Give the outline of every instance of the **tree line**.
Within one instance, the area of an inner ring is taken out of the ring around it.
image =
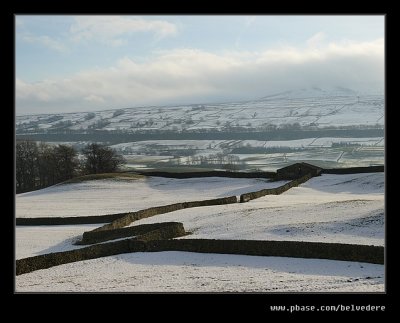
[[[199,155],[189,156],[186,161],[186,165],[199,165],[204,167],[213,166],[218,166],[227,170],[232,171],[237,170],[243,167],[244,163],[238,156],[232,155],[227,155],[220,153],[215,154],[205,155]],[[178,160],[178,163],[181,164],[181,160]]]
[[[110,148],[96,143],[91,143],[84,147],[80,153],[74,148],[70,146],[61,144],[57,145],[50,145],[42,142],[38,143],[34,141],[23,140],[16,143],[16,192],[21,193],[42,188],[59,183],[77,176],[92,174],[115,172],[124,162],[123,157]]]
[[[384,137],[384,128],[380,129],[340,129],[332,130],[326,129],[294,131],[282,130],[259,132],[219,132],[214,130],[204,131],[198,130],[190,132],[158,131],[155,130],[147,133],[142,132],[130,133],[126,133],[114,131],[98,131],[91,133],[52,133],[20,134],[16,133],[17,138],[24,139],[33,139],[37,141],[57,142],[64,141],[76,142],[81,141],[106,142],[114,144],[136,141],[153,140],[264,140],[290,140],[317,137],[351,137],[355,138],[374,137]]]

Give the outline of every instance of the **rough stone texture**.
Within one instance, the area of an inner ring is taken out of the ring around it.
[[[277,170],[276,180],[277,179],[286,179],[290,180],[297,179],[304,176],[308,174],[310,174],[313,176],[318,176],[323,168],[314,165],[303,162],[300,163],[295,163]]]
[[[122,228],[126,226],[135,221],[145,218],[160,214],[167,213],[183,209],[183,203],[176,203],[174,204],[166,205],[164,206],[154,207],[134,212],[126,214],[125,216],[121,217],[110,223],[98,228],[94,229],[93,231],[113,230],[114,229]]]
[[[378,264],[384,264],[384,247],[377,246],[314,242],[280,241],[237,240],[192,239],[181,239],[179,240],[151,241],[147,243],[147,251],[183,251],[207,253],[240,254],[248,255],[267,256],[291,257],[300,258],[312,258],[364,262]]]
[[[240,172],[218,171],[192,172],[176,173],[171,172],[151,171],[136,171],[136,173],[146,176],[150,176],[170,178],[185,179],[190,178],[213,177],[218,177],[239,178],[274,178],[276,174],[275,172]]]
[[[384,264],[384,247],[380,246],[373,246],[331,243],[311,242],[285,241],[230,240],[198,239],[164,240],[171,232],[166,231],[158,232],[154,230],[140,237],[113,242],[105,243],[70,251],[54,253],[21,259],[16,261],[16,274],[18,275],[67,263],[109,256],[122,253],[139,252],[180,251],[206,253],[235,254],[263,256],[327,259],[333,260],[352,261],[363,262],[377,264]],[[163,240],[152,240],[154,238]]]
[[[32,218],[16,218],[16,225],[22,225],[26,226],[33,225],[31,226],[40,225],[66,225],[85,224],[108,223],[122,217],[128,213],[119,213],[117,214],[113,214],[98,216],[91,216],[69,217],[54,217]]]
[[[240,197],[240,202],[242,203],[268,195],[279,195],[293,187],[295,187],[307,181],[314,176],[312,174],[308,174],[300,178],[296,179],[277,188],[265,189],[258,191],[242,194]]]
[[[367,173],[384,172],[384,166],[371,166],[367,167],[356,167],[344,168],[324,169],[320,173],[327,174],[348,174],[363,173]]]
[[[171,212],[187,208],[188,208],[217,205],[230,204],[237,203],[237,197],[235,196],[221,198],[197,201],[178,203],[162,206],[150,208],[143,210],[126,214],[125,216],[121,217],[110,223],[98,228],[94,229],[93,231],[113,230],[114,229],[122,228],[126,226],[135,221],[145,218],[157,215]]]
[[[88,232],[84,233],[83,244],[106,241],[107,240],[136,235],[135,237],[118,241],[93,245],[79,249],[42,255],[16,260],[16,275],[18,275],[63,264],[91,259],[110,256],[117,254],[143,251],[147,251],[146,241],[156,240],[165,241],[169,239],[186,235],[183,224],[178,222],[168,222],[166,223],[161,223],[141,225],[136,227],[126,228],[116,230],[93,232]]]
[[[95,245],[79,249],[69,251],[53,253],[16,260],[16,275],[19,275],[41,269],[44,269],[63,264],[80,261],[102,257],[131,252],[129,239],[125,240]],[[145,248],[142,243],[143,251]]]
[[[176,222],[163,222],[165,223],[146,224],[130,227],[109,230],[95,231],[89,231],[84,233],[82,241],[76,244],[86,245],[84,244],[91,244],[127,237],[132,237],[137,236],[137,239],[144,240],[157,240],[168,239],[182,236],[186,235],[184,228],[182,223]]]

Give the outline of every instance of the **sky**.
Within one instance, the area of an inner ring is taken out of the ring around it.
[[[384,15],[338,16],[204,15],[129,16],[39,15],[15,15],[15,76],[16,115],[93,111],[134,107],[223,102],[256,99],[283,91],[314,87],[325,88],[344,87],[364,93],[384,93]]]

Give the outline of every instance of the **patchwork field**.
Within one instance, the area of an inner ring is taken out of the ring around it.
[[[384,96],[360,94],[350,90],[341,88],[328,90],[315,88],[296,91],[289,91],[251,101],[211,104],[197,104],[177,106],[137,107],[103,111],[57,114],[16,116],[16,137],[55,143],[65,143],[73,146],[79,150],[86,144],[93,141],[105,143],[126,157],[128,169],[192,168],[196,167],[220,169],[228,167],[236,169],[273,171],[299,160],[312,163],[327,168],[377,165],[384,163]],[[218,162],[214,155],[230,156],[230,161]]]
[[[300,91],[272,96],[250,101],[212,104],[198,104],[175,106],[163,106],[135,107],[93,112],[30,115],[16,117],[17,132],[21,133],[35,131],[49,132],[53,130],[66,129],[77,131],[100,129],[108,131],[122,131],[135,132],[157,130],[189,131],[231,129],[235,127],[243,127],[249,129],[255,129],[261,127],[283,127],[288,125],[311,126],[322,128],[335,126],[384,125],[384,95],[369,95],[336,91],[326,92],[321,95],[319,91],[310,91],[306,94]]]

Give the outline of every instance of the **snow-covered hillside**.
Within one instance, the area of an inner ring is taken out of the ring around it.
[[[162,131],[166,130],[181,131],[204,131],[208,130],[229,131],[234,127],[241,127],[249,129],[266,129],[270,127],[282,127],[295,124],[305,127],[311,126],[320,128],[338,126],[355,126],[360,125],[373,126],[377,124],[383,127],[384,121],[384,95],[360,95],[350,90],[345,91],[341,90],[300,90],[298,91],[286,92],[252,101],[211,104],[197,104],[178,106],[145,107],[125,108],[120,109],[94,112],[67,113],[54,115],[29,115],[16,117],[16,127],[18,133],[44,131],[62,132],[67,129],[75,131],[94,130],[122,130],[131,132],[146,131]]]
[[[208,104],[197,104],[174,106],[120,108],[106,111],[17,116],[16,121],[17,140],[21,137],[39,141],[67,143],[79,150],[92,141],[101,142],[111,146],[128,158],[128,168],[143,169],[178,168],[182,166],[213,168],[221,169],[224,165],[211,165],[193,159],[218,154],[238,158],[237,169],[273,171],[294,162],[300,161],[309,162],[325,168],[333,168],[378,165],[384,164],[384,96],[376,93],[358,93],[352,90],[338,87],[325,89],[315,87],[283,92],[250,101]]]
[[[235,205],[211,206],[193,211],[188,209],[144,219],[131,224],[133,225],[158,222],[178,221],[182,222],[187,230],[193,233],[185,238],[244,239],[249,240],[273,240],[314,241],[361,244],[384,245],[384,203],[383,199],[384,183],[384,173],[375,174],[325,175],[314,178],[297,188],[293,188],[281,195],[266,196],[247,203]]]
[[[271,188],[283,185],[286,181],[271,182],[267,179],[223,178],[213,177],[205,178],[177,179],[153,177],[139,179],[115,180],[99,180],[87,181],[79,183],[61,184],[36,191],[16,195],[16,216],[21,218],[28,217],[53,217],[101,215],[135,211],[151,207],[196,200],[202,200],[237,195],[266,188]]]
[[[349,88],[339,87],[326,87],[322,88],[318,87],[311,87],[309,88],[304,88],[292,90],[285,91],[265,96],[261,99],[275,98],[276,99],[280,98],[281,99],[287,99],[310,98],[316,98],[333,97],[340,96],[338,97],[349,96],[358,96],[366,94],[359,91],[355,91]],[[377,91],[374,93],[370,90],[370,94],[377,94]]]
[[[63,265],[16,276],[16,291],[246,291],[279,292],[336,291],[371,292],[384,290],[384,266],[361,263],[327,260],[204,254],[180,252],[162,252],[158,253],[138,253],[108,257]],[[180,239],[191,238],[317,241],[375,245],[384,245],[384,173],[371,174],[325,175],[313,178],[300,186],[277,196],[267,196],[245,203],[188,209],[155,216],[132,223],[132,225],[171,221],[182,222],[191,235]],[[173,201],[192,200],[221,196],[234,195],[271,186],[272,183],[264,180],[215,178],[188,179],[184,180],[151,178],[147,180],[123,181],[105,180],[57,186],[36,192],[17,195],[17,216],[34,216],[91,215],[132,210],[169,203]],[[92,229],[97,225],[80,225],[76,226],[47,226],[29,227],[17,226],[16,231],[16,256],[20,258],[75,248],[71,243],[79,239],[84,231]]]

